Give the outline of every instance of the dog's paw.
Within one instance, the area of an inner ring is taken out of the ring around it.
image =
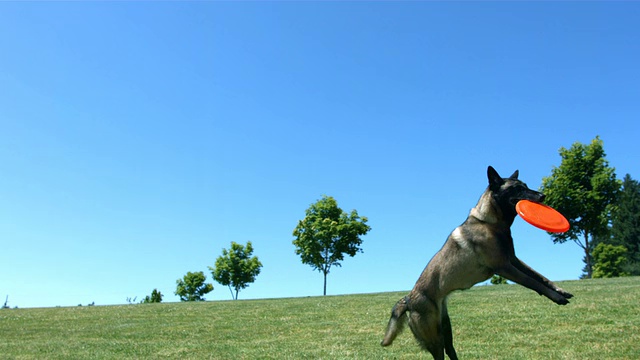
[[[574,295],[566,291],[561,288],[557,288],[556,291],[557,292],[563,296],[564,298],[569,299],[573,297]]]
[[[559,305],[567,305],[569,302],[570,301],[565,298],[561,298],[563,299],[555,300],[554,301],[555,303]]]
[[[559,305],[565,305],[569,303],[569,301],[567,297],[563,294],[558,291],[551,291],[550,293],[546,294],[545,294],[547,298]]]
[[[551,300],[555,302],[556,304],[561,305],[565,305],[569,303],[568,299],[565,296],[558,293],[558,296],[554,296]]]

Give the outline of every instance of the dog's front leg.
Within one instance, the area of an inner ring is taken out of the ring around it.
[[[514,256],[510,262],[518,269],[525,274],[544,284],[546,286],[555,291],[559,293],[563,296],[568,299],[572,298],[573,296],[572,294],[559,287],[554,283],[533,269],[516,257]]]
[[[546,286],[541,282],[526,274],[510,263],[501,268],[496,269],[495,273],[519,284],[535,291],[539,294],[547,297],[551,300],[560,305],[565,305],[569,302],[565,296],[554,290]]]

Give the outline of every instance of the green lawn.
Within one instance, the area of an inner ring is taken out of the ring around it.
[[[405,292],[340,296],[190,303],[144,304],[134,305],[0,310],[0,359],[121,359],[126,358],[229,359],[432,359],[419,349],[409,330],[400,335],[392,347],[383,348],[379,345],[392,306]],[[562,282],[561,286],[576,295],[568,306],[559,306],[529,290],[517,285],[483,286],[452,294],[448,303],[454,331],[454,340],[459,357],[467,359],[640,359],[640,277],[588,280]]]

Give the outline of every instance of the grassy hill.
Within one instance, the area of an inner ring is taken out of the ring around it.
[[[405,292],[340,296],[192,303],[142,304],[136,305],[0,310],[0,359],[121,359],[126,358],[235,359],[432,359],[419,349],[409,330],[400,335],[392,347],[383,348],[379,345],[392,306]],[[561,286],[576,295],[568,306],[560,306],[518,285],[481,286],[450,296],[449,306],[454,332],[454,341],[460,359],[640,359],[640,277],[588,280],[562,282]]]

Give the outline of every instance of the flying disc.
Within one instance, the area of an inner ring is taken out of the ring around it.
[[[516,205],[516,211],[525,221],[532,225],[549,232],[560,233],[568,231],[570,227],[568,220],[560,213],[556,210],[546,205],[526,200],[520,200]]]

